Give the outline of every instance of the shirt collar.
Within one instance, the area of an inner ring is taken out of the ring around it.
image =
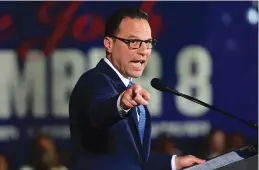
[[[104,60],[116,73],[120,78],[126,87],[127,87],[130,81],[132,81],[132,78],[129,79],[124,77],[124,75],[123,77],[121,73],[120,75],[120,73],[113,65],[105,56]]]

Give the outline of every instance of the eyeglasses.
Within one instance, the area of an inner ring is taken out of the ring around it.
[[[128,45],[129,48],[134,49],[139,49],[144,41],[144,43],[145,43],[148,49],[152,49],[156,44],[157,40],[155,39],[146,40],[134,39],[126,39],[114,36],[109,36],[111,37],[119,40],[123,42]]]

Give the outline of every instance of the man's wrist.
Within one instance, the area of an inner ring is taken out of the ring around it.
[[[117,104],[117,108],[119,113],[122,118],[125,118],[127,116],[128,112],[130,109],[124,110],[126,109],[123,109],[120,105],[121,98],[124,92],[118,97]]]

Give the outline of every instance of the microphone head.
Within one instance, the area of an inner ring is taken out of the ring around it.
[[[157,78],[153,78],[151,81],[151,86],[156,89],[162,91],[167,91],[167,86],[162,82],[163,81]]]

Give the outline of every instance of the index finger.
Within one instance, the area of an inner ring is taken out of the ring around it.
[[[196,157],[193,157],[193,161],[199,164],[206,162],[205,160],[200,159]]]
[[[149,101],[150,99],[150,95],[146,90],[142,89],[142,96],[145,100]]]
[[[142,89],[140,85],[136,84],[134,84],[133,86],[132,84],[132,89],[134,94],[137,95],[141,90]]]
[[[141,95],[137,94],[135,98],[133,99],[139,104],[144,105],[148,105],[148,101],[144,99]]]

